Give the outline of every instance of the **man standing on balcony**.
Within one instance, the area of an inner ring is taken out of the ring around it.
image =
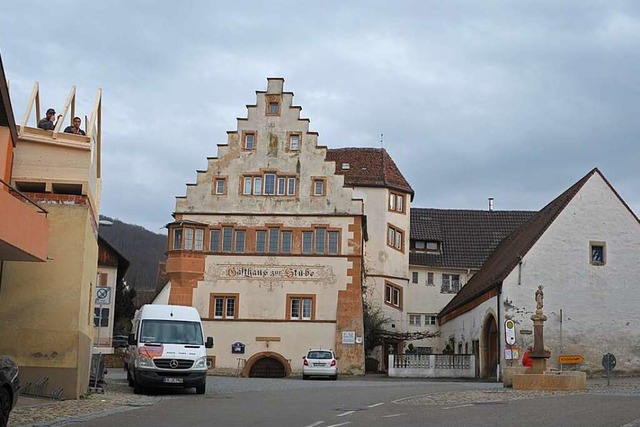
[[[80,135],[85,135],[85,133],[81,128],[80,130],[81,120],[79,117],[74,117],[73,122],[73,126],[69,126],[64,129],[65,134],[66,133],[70,133]]]
[[[58,115],[58,117],[54,124],[54,121],[56,112],[53,108],[49,108],[46,113],[46,118],[41,119],[38,123],[38,128],[39,128],[47,130],[54,130],[56,125],[57,125],[58,119],[59,121],[62,116],[63,115]]]

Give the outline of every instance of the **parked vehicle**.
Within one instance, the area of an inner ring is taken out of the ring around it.
[[[126,348],[128,345],[128,336],[126,335],[115,335],[112,339],[112,347],[115,348]]]
[[[133,332],[129,336],[129,344],[127,366],[127,378],[130,386],[134,387],[134,393],[141,394],[148,388],[156,387],[187,388],[195,388],[197,394],[204,394],[206,389],[207,365],[206,348],[213,348],[213,338],[209,337],[204,341],[202,324],[198,311],[192,307],[169,305],[158,305],[146,304],[134,316]]]
[[[312,349],[308,351],[307,355],[303,357],[303,381],[313,376],[328,377],[333,380],[337,380],[337,370],[338,372],[337,360],[335,354],[332,350],[318,349]]]
[[[19,368],[12,359],[6,356],[0,356],[0,427],[6,427],[11,410],[14,408],[18,398],[19,382]]]

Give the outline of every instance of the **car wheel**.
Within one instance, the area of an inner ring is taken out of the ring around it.
[[[205,394],[206,390],[206,380],[197,386],[196,387],[196,394],[202,395]]]
[[[329,378],[334,381],[337,380],[337,374],[332,376]]]
[[[307,380],[309,379],[309,375],[302,374],[304,375],[302,376],[303,380]]]
[[[9,414],[11,410],[12,401],[10,393],[5,387],[0,387],[0,427],[4,427],[8,424]]]

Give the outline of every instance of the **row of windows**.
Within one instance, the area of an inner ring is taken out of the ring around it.
[[[243,131],[242,144],[242,149],[250,151],[255,150],[257,145],[257,131]],[[289,133],[288,137],[287,146],[288,151],[299,151],[301,144],[301,133]]]
[[[315,295],[287,295],[287,306],[285,318],[288,320],[315,320]],[[211,317],[215,319],[237,319],[239,311],[238,302],[239,304],[239,296],[236,294],[232,295],[226,294],[211,295],[212,307]]]
[[[209,251],[219,253],[245,253],[251,251],[258,253],[281,254],[292,254],[294,242],[294,231],[272,227],[265,230],[255,230],[255,246],[250,249],[247,248],[247,230],[237,229],[231,226],[210,229]],[[338,255],[340,251],[340,231],[318,227],[312,230],[305,230],[300,233],[301,242],[301,253],[307,255],[317,254],[330,255]],[[204,229],[186,227],[173,229],[173,250],[185,250],[204,251]]]
[[[457,293],[461,289],[462,285],[459,274],[442,274],[441,291],[443,293]],[[426,282],[425,284],[429,286],[434,286],[434,272],[427,272]],[[419,283],[419,272],[412,272],[412,277],[411,282],[415,284]]]
[[[278,175],[274,173],[267,173],[260,175],[243,176],[241,193],[244,195],[275,196],[295,196],[297,193],[297,178],[295,177]],[[312,196],[322,196],[326,195],[326,178],[317,178],[312,180]],[[227,194],[227,180],[223,177],[217,177],[214,182],[213,191],[215,195],[223,195]]]
[[[437,325],[437,318],[435,314],[409,314],[409,325],[414,326],[420,326]],[[424,323],[423,321],[424,318]]]

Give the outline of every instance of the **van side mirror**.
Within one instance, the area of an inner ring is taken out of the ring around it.
[[[136,338],[135,340],[135,335],[132,333],[128,335],[128,344],[131,345],[136,345],[137,343]]]
[[[302,359],[305,360],[306,358],[306,356],[303,356]]]
[[[205,347],[208,348],[213,348],[214,344],[214,341],[212,337],[207,337]]]

